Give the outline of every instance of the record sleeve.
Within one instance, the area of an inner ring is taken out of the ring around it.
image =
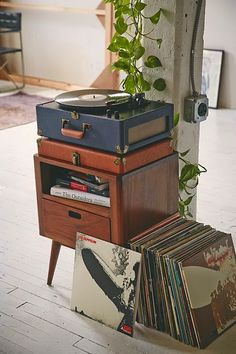
[[[234,248],[231,235],[222,234],[220,238],[213,243],[203,248],[192,257],[183,261],[181,267],[181,272],[189,298],[191,309],[198,332],[199,337],[200,347],[204,347],[235,322],[236,318],[236,260]]]
[[[77,234],[72,293],[71,304],[72,309],[88,317],[98,321],[118,331],[131,336],[133,335],[133,329],[136,313],[140,281],[140,268],[141,255],[138,253],[120,246],[86,235],[82,233]]]

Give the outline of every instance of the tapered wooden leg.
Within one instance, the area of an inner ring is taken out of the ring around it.
[[[60,252],[61,244],[53,240],[52,239],[51,253],[49,265],[48,275],[47,284],[50,285],[51,285],[54,274],[54,273],[56,266],[58,258]]]

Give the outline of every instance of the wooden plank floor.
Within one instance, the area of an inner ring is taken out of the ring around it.
[[[32,123],[22,126],[0,131],[0,292],[0,353],[13,354],[44,353],[89,353],[93,354],[124,353],[144,353],[167,354],[194,353],[199,350],[182,344],[164,334],[136,325],[134,338],[129,338],[102,325],[70,311],[70,300],[74,254],[72,249],[62,248],[52,287],[46,286],[46,281],[50,248],[50,240],[38,236],[37,214],[32,154],[36,151],[36,124]],[[199,218],[223,230],[236,232],[236,191],[234,184],[236,171],[235,156],[236,141],[232,137],[236,127],[235,111],[215,111],[208,122],[202,123],[203,140],[200,161],[208,167],[209,171],[202,181],[199,191]],[[232,354],[236,352],[236,325],[227,331],[206,349],[200,352],[206,354]],[[222,148],[222,124],[228,132]]]

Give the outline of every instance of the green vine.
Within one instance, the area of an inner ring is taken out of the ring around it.
[[[156,91],[163,91],[166,87],[166,83],[164,79],[160,77],[155,79],[152,84],[144,78],[143,71],[143,67],[156,70],[153,76],[157,76],[158,68],[162,67],[162,63],[158,57],[154,55],[149,55],[144,62],[144,66],[139,64],[145,55],[145,49],[142,44],[143,38],[147,39],[156,43],[157,49],[161,49],[162,39],[154,37],[152,33],[154,29],[146,34],[143,29],[143,20],[148,20],[154,25],[158,24],[164,11],[161,8],[149,17],[144,14],[147,4],[139,0],[103,0],[113,5],[115,12],[115,22],[114,26],[116,31],[108,48],[108,50],[117,54],[117,59],[112,65],[112,69],[125,72],[126,76],[121,82],[123,89],[131,94],[148,91],[153,87]],[[178,154],[179,158],[183,165],[180,172],[179,181],[179,209],[180,215],[186,218],[191,217],[190,206],[192,200],[195,195],[194,190],[198,184],[198,179],[201,173],[206,172],[206,168],[199,164],[194,164],[184,158],[190,150]],[[175,130],[179,120],[179,113],[174,116],[174,124]],[[182,196],[187,194],[187,197]]]
[[[186,193],[188,197],[184,199],[181,194],[180,192],[179,194],[179,211],[181,215],[181,216],[185,217],[190,216],[188,217],[193,217],[189,209],[191,201],[195,195],[196,194],[192,194],[193,190],[197,187],[200,174],[206,172],[207,172],[206,168],[203,166],[199,164],[193,164],[191,163],[187,160],[183,158],[190,150],[188,150],[182,153],[179,153],[179,158],[184,164],[184,165],[181,170],[181,172],[179,178],[179,191],[181,192],[185,192]]]
[[[197,187],[199,180],[199,176],[203,173],[207,172],[206,168],[200,164],[192,163],[184,157],[191,151],[189,149],[181,153],[179,152],[179,160],[182,161],[183,166],[180,171],[179,180],[179,211],[181,216],[186,218],[189,217],[193,217],[190,211],[190,205],[192,200],[195,195],[193,190]],[[177,113],[174,118],[174,128],[175,130],[179,122],[179,114]]]
[[[145,49],[142,44],[142,40],[144,37],[149,40],[156,42],[157,48],[161,48],[162,38],[155,38],[151,36],[152,31],[146,34],[143,29],[143,22],[144,18],[149,20],[152,24],[157,25],[160,19],[162,12],[162,8],[151,16],[145,16],[143,12],[147,5],[140,0],[105,0],[105,3],[112,3],[115,10],[115,22],[114,26],[116,31],[108,48],[108,50],[117,54],[118,59],[112,65],[113,69],[125,72],[126,76],[121,83],[124,90],[132,94],[139,92],[149,91],[151,89],[151,85],[144,77],[142,70],[143,66],[139,65],[140,60],[145,54]],[[157,69],[162,66],[160,59],[154,55],[149,55],[144,63],[144,66],[151,69]],[[157,78],[152,85],[157,91],[162,91],[167,87],[164,78]]]

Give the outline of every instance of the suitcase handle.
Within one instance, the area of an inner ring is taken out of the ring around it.
[[[85,123],[82,124],[82,131],[72,130],[74,129],[65,128],[66,125],[68,125],[69,121],[65,120],[62,120],[62,123],[61,134],[64,136],[72,138],[81,139],[83,138],[86,132],[86,130],[91,128],[91,124]]]

